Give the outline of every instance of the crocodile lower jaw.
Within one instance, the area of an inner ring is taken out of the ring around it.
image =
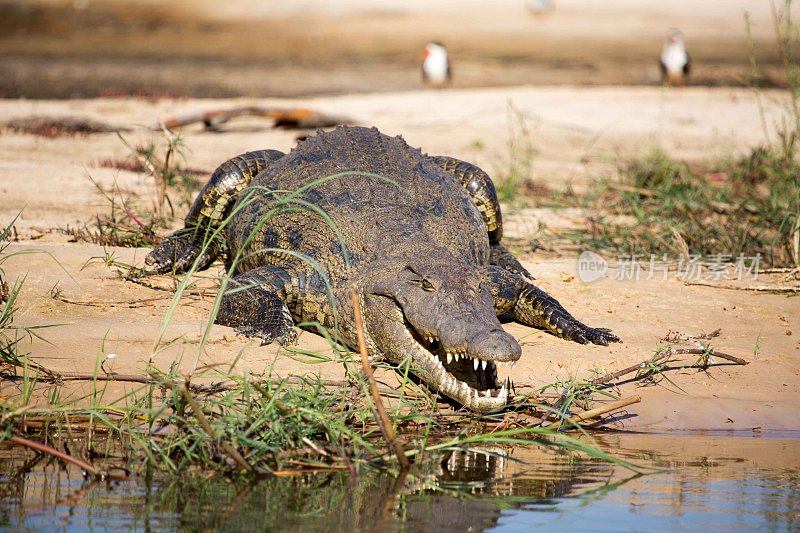
[[[438,382],[436,389],[470,409],[484,413],[494,412],[503,408],[508,404],[509,388],[506,383],[499,387],[495,380],[494,387],[483,390],[479,390],[458,379],[453,373],[449,372],[439,356],[423,348],[419,356],[426,359],[426,366],[433,369],[431,373]],[[494,362],[490,361],[484,368],[495,372]]]
[[[406,337],[400,344],[408,347],[413,360],[417,367],[424,371],[419,376],[430,388],[443,394],[472,410],[483,413],[495,412],[505,407],[509,402],[509,383],[499,385],[496,380],[496,361],[474,358],[466,354],[459,354],[457,359],[452,353],[448,359],[447,353],[436,349],[420,337],[402,315],[398,308],[399,318],[406,325],[402,330]],[[453,373],[454,371],[463,376],[471,371],[476,383],[490,381],[490,387],[480,390],[463,381]],[[513,362],[499,364],[513,365]]]

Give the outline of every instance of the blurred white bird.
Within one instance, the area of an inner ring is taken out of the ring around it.
[[[525,0],[525,6],[528,12],[535,15],[539,15],[551,12],[555,8],[553,0]]]
[[[673,29],[668,35],[664,44],[660,58],[660,62],[662,77],[662,83],[671,85],[680,86],[685,85],[688,74],[689,76],[691,65],[691,60],[689,55],[686,51],[682,34],[679,30]]]
[[[422,61],[422,74],[423,82],[427,85],[437,87],[442,87],[450,83],[452,75],[446,47],[441,42],[431,42],[426,45],[421,57]]]

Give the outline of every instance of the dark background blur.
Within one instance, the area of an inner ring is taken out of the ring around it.
[[[418,59],[426,41],[443,40],[450,50],[456,87],[527,85],[642,85],[659,83],[658,55],[669,27],[681,28],[694,61],[692,85],[747,85],[752,81],[743,11],[751,12],[756,54],[764,86],[782,86],[779,63],[774,41],[769,0],[670,1],[644,0],[554,0],[547,9],[543,0],[457,0],[387,2],[359,0],[194,1],[62,0],[0,0],[0,97],[58,98],[126,95],[151,96],[290,96],[416,89],[421,86]]]

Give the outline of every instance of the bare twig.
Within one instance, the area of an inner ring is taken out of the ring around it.
[[[363,323],[358,295],[355,289],[351,293],[351,300],[354,310],[355,324],[358,338],[359,352],[361,356],[362,370],[368,381],[370,392],[372,396],[375,415],[376,420],[387,443],[397,457],[398,461],[403,468],[409,467],[409,462],[400,444],[395,437],[392,425],[381,399],[368,357],[367,349],[364,334]]]
[[[124,276],[122,279],[147,288],[156,291],[166,292],[169,293],[169,298],[174,297],[175,287],[162,287],[148,282],[136,276]],[[196,297],[204,298],[209,295],[209,292],[214,293],[219,289],[216,287],[210,287],[206,288],[200,288],[193,290],[187,288],[181,293],[181,297],[198,296]]]
[[[608,413],[616,411],[630,405],[641,401],[641,397],[638,395],[609,403],[596,408],[581,412],[565,420],[560,420],[543,427],[550,429],[570,425],[576,425],[583,421],[598,417]]]
[[[676,354],[703,355],[707,353],[711,357],[717,357],[729,361],[738,365],[746,365],[750,362],[738,357],[711,349],[707,350],[698,348],[696,349],[677,349],[673,352]],[[707,364],[702,366],[708,366]]]
[[[66,297],[61,294],[53,294],[52,298],[67,304],[94,307],[120,307],[135,308],[149,306],[153,303],[159,301],[163,301],[171,298],[167,295],[163,296],[140,299],[135,301],[113,300],[74,300]]]
[[[662,352],[658,352],[650,358],[643,361],[620,370],[593,379],[588,382],[589,385],[602,385],[613,381],[619,378],[634,372],[638,372],[644,369],[650,364],[665,361],[671,357],[672,353],[671,348]]]
[[[643,370],[650,365],[667,361],[675,355],[708,355],[712,357],[717,357],[739,365],[747,365],[749,362],[741,358],[728,354],[716,351],[711,348],[706,349],[696,348],[676,348],[670,347],[665,350],[657,352],[652,357],[641,362],[612,373],[607,374],[588,381],[588,385],[600,385],[608,383],[626,375]],[[710,365],[706,364],[698,367],[704,368]]]
[[[721,289],[775,293],[800,293],[800,286],[784,285],[755,285],[745,286],[723,285],[697,281],[688,281],[684,284],[692,286],[703,286]]]

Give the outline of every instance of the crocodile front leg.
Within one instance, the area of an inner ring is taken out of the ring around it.
[[[335,326],[331,303],[320,275],[316,273],[308,274],[306,270],[294,264],[279,265],[266,265],[247,271],[232,278],[222,299],[216,322],[223,325],[234,327],[243,334],[260,338],[265,345],[278,339],[281,344],[293,343],[297,336],[293,327],[296,322],[305,327],[321,326],[331,328]]]
[[[223,296],[216,319],[216,323],[232,327],[245,335],[260,338],[263,345],[278,340],[282,344],[291,343],[296,340],[297,334],[293,329],[294,323],[286,301],[288,292],[292,290],[291,275],[286,269],[276,266],[266,266],[237,275],[231,279]]]
[[[587,326],[573,317],[558,301],[520,276],[505,269],[490,265],[487,269],[489,276],[489,284],[497,314],[511,314],[519,323],[547,330],[558,337],[584,344],[592,343],[606,346],[610,342],[620,342],[619,338],[606,328],[594,328]]]
[[[519,275],[529,280],[533,280],[535,279],[521,264],[506,247],[501,244],[495,244],[490,246],[490,253],[489,264],[500,267],[508,271]]]

